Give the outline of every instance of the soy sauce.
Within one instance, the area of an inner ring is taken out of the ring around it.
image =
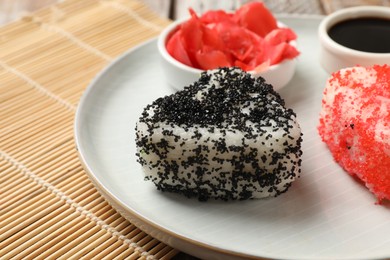
[[[329,29],[328,33],[331,38],[338,43],[346,47],[360,51],[375,53],[390,53],[390,19],[365,17],[367,18],[361,18],[346,20],[338,23]]]

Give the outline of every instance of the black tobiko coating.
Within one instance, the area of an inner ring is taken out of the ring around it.
[[[282,188],[278,185],[285,180],[294,180],[300,171],[301,159],[288,158],[288,154],[295,153],[299,157],[303,153],[300,149],[302,138],[298,138],[293,146],[286,141],[282,143],[279,139],[270,140],[273,136],[271,132],[283,131],[285,137],[295,140],[291,134],[292,126],[290,120],[296,116],[292,110],[284,107],[284,101],[278,93],[262,78],[257,79],[237,68],[223,68],[202,73],[200,79],[182,90],[170,95],[158,99],[146,107],[138,122],[147,126],[147,135],[137,131],[136,144],[141,152],[137,152],[138,162],[143,166],[155,169],[158,173],[158,178],[148,174],[145,179],[153,181],[159,190],[180,193],[188,197],[196,197],[203,202],[211,197],[224,200],[237,199],[248,199],[253,197],[254,183],[262,188],[266,188],[276,196],[286,191],[292,183],[286,183]],[[272,149],[261,155],[258,148],[265,144],[254,144],[260,136],[272,145],[284,147],[283,152]],[[230,134],[239,132],[244,134],[244,139],[237,141],[237,145],[228,145],[226,141],[228,131]],[[192,144],[188,146],[181,136],[172,130],[179,126],[184,132],[191,133],[190,138]],[[141,153],[153,154],[157,156],[159,160],[151,161],[145,160]],[[173,159],[170,153],[177,147],[181,147],[183,152]],[[158,141],[151,139],[155,133],[162,133],[163,137]],[[264,169],[264,164],[273,165],[274,169],[271,173]],[[220,170],[227,165],[231,166],[232,172],[225,172]],[[225,188],[227,181],[231,182],[233,190],[229,190]],[[295,165],[289,171],[284,164],[289,163]],[[247,164],[251,165],[251,171],[245,170]],[[160,124],[168,125],[170,129],[162,128]],[[239,195],[235,190],[241,185]],[[218,139],[213,135],[218,132]],[[189,151],[190,156],[183,155]],[[211,182],[209,175],[213,175]]]
[[[213,75],[219,79],[219,86],[215,86],[208,87],[212,75],[207,73],[202,73],[200,79],[184,89],[172,95],[166,96],[158,99],[147,107],[145,111],[150,107],[157,107],[151,119],[146,114],[142,118],[156,122],[166,121],[175,125],[188,126],[198,125],[202,127],[207,126],[221,127],[224,125],[233,125],[239,130],[243,131],[247,130],[244,123],[247,119],[256,122],[272,119],[277,122],[292,115],[296,116],[290,108],[286,111],[277,110],[271,103],[276,102],[283,106],[285,105],[284,101],[278,93],[274,91],[272,86],[266,83],[264,79],[260,77],[256,79],[252,77],[249,73],[243,73],[239,68],[222,68]],[[246,101],[249,108],[250,102],[254,102],[258,103],[260,98],[261,104],[255,108],[250,108],[251,112],[249,115],[242,113],[242,108],[237,105]],[[202,100],[194,99],[195,94],[204,88],[208,88],[206,96]]]

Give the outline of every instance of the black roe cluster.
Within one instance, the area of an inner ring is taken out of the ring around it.
[[[156,100],[145,108],[136,126],[136,140],[138,161],[144,168],[147,180],[152,180],[159,190],[180,193],[188,197],[196,197],[200,200],[206,200],[212,197],[224,200],[276,196],[286,191],[290,186],[292,181],[299,176],[301,161],[301,132],[294,131],[295,114],[292,110],[284,107],[284,101],[263,78],[255,78],[237,68],[222,68],[217,70],[202,73],[200,79],[176,93]]]

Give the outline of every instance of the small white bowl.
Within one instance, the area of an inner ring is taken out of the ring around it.
[[[169,54],[166,49],[166,43],[169,38],[177,29],[179,25],[189,18],[186,18],[175,21],[165,28],[160,34],[157,41],[158,50],[162,58],[162,67],[167,81],[175,90],[180,90],[199,79],[200,75],[204,70],[193,68],[178,61]],[[262,76],[266,81],[267,83],[272,84],[275,90],[283,88],[292,78],[295,72],[296,63],[296,59],[289,59],[275,65],[270,66],[267,70],[257,73],[249,71],[254,77]],[[287,27],[282,22],[278,22],[279,27]],[[296,47],[296,41],[291,41],[290,44]]]
[[[331,14],[321,21],[318,31],[318,35],[321,47],[320,52],[320,62],[323,68],[330,74],[343,68],[351,67],[359,65],[360,66],[368,66],[390,64],[390,53],[379,53],[359,51],[344,46],[331,39],[328,33],[329,29],[336,24],[346,20],[360,18],[379,18],[390,19],[390,7],[374,6],[360,6],[358,7],[354,7],[342,9]]]

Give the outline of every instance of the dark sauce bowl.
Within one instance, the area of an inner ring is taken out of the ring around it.
[[[354,66],[366,66],[390,64],[390,7],[378,6],[358,6],[344,9],[334,12],[323,19],[318,30],[318,35],[321,47],[320,50],[320,62],[322,66],[328,73],[332,73],[341,69]]]

